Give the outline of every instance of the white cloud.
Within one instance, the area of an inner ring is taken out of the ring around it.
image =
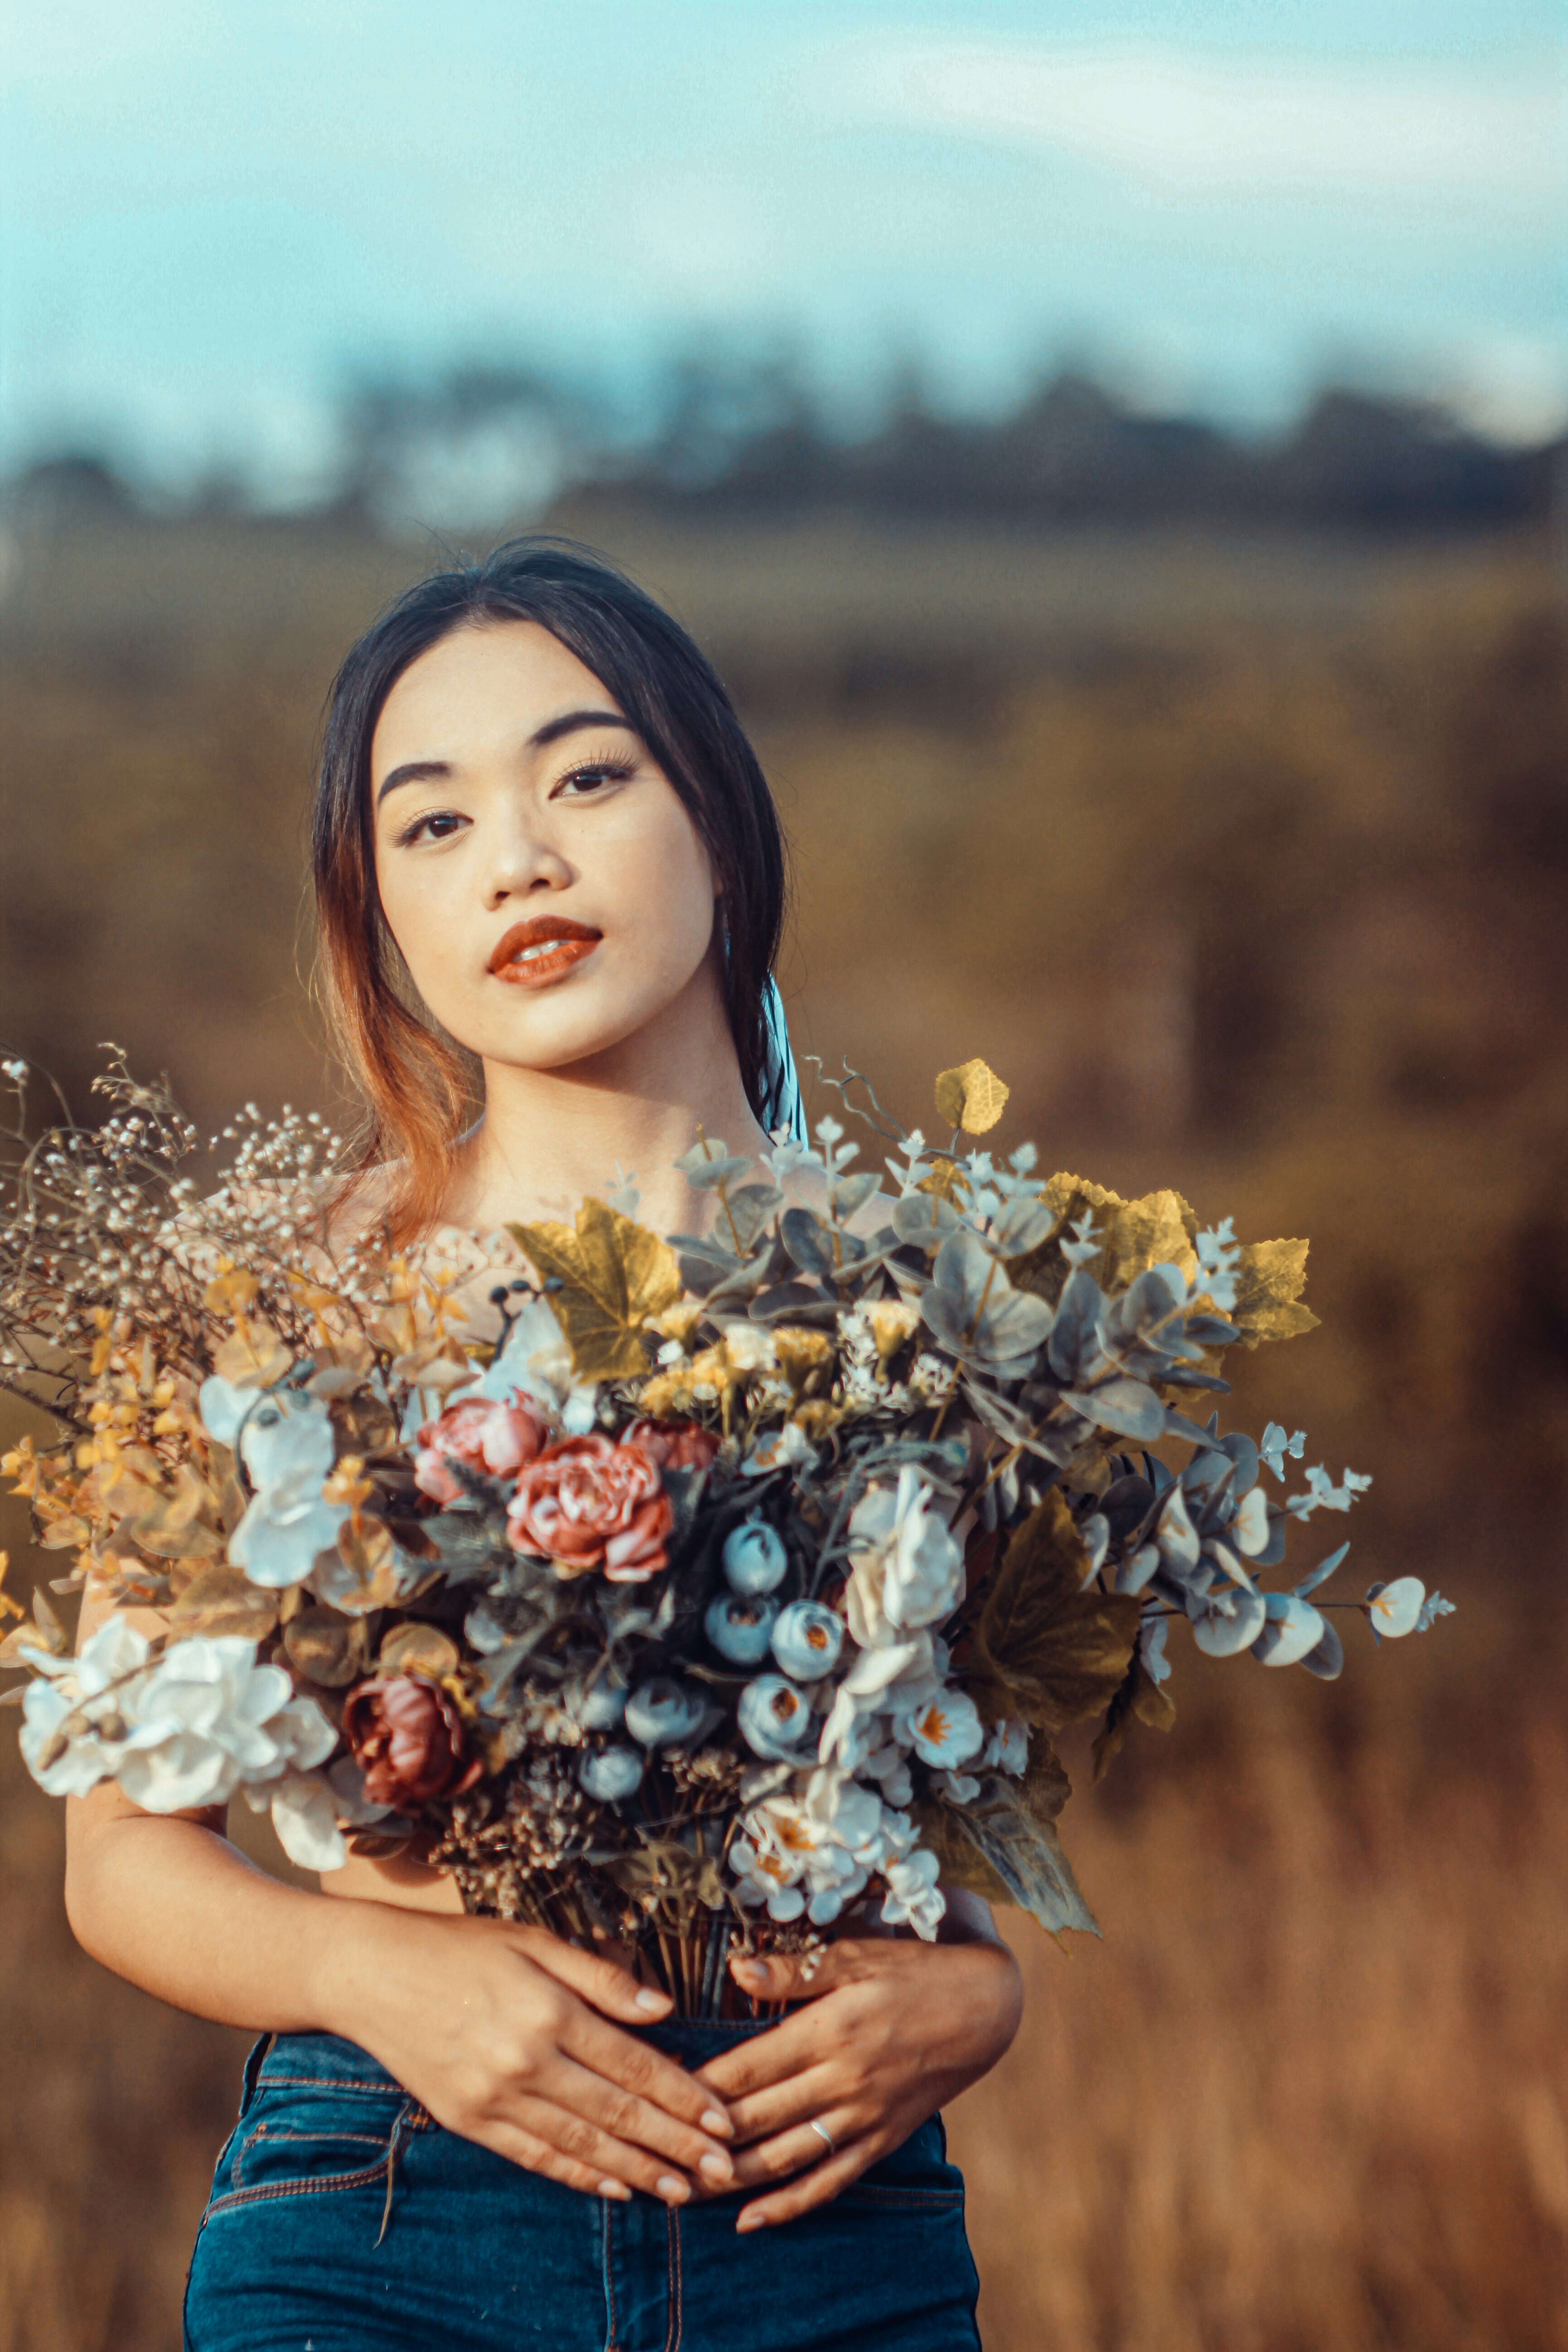
[[[1534,76],[1394,63],[1330,64],[1270,56],[1224,57],[1124,47],[1093,49],[962,37],[863,45],[850,103],[881,119],[1039,145],[1100,163],[1179,197],[1356,197],[1449,211],[1484,206],[1542,212],[1568,194],[1568,121],[1562,77],[1548,68]]]

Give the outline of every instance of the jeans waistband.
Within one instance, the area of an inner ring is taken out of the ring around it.
[[[245,2072],[245,2093],[247,2100],[258,2086],[300,2084],[356,2090],[396,2092],[401,2089],[395,2077],[367,2051],[348,2039],[329,2033],[314,2032],[266,2036],[251,2050]],[[772,2020],[715,2021],[671,2020],[645,2026],[626,2026],[621,2029],[659,2049],[684,2066],[693,2069],[740,2042],[769,2030]]]

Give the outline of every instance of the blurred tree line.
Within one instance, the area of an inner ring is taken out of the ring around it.
[[[945,414],[912,369],[895,381],[869,429],[851,434],[797,359],[712,349],[687,351],[653,373],[629,400],[592,378],[502,362],[468,362],[423,378],[384,370],[361,376],[342,397],[327,511],[382,527],[492,523],[539,513],[563,493],[595,488],[619,504],[633,497],[653,509],[762,520],[829,509],[886,520],[960,519],[1026,525],[1236,522],[1364,530],[1495,529],[1548,518],[1568,467],[1568,437],[1525,448],[1500,446],[1468,429],[1439,403],[1342,386],[1324,388],[1287,432],[1259,438],[1197,418],[1149,413],[1085,373],[1068,370],[1036,383],[1008,413],[990,418]],[[6,503],[22,520],[47,521],[131,509],[136,494],[100,451],[71,450],[41,461],[7,487]],[[210,509],[244,503],[243,487],[228,477],[205,483],[195,501]]]

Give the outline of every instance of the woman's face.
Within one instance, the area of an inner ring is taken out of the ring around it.
[[[452,1036],[489,1063],[557,1069],[609,1050],[676,1005],[686,991],[714,987],[715,888],[710,862],[679,799],[599,679],[542,625],[521,622],[459,627],[415,661],[389,693],[374,736],[371,764],[377,885],[385,919],[426,1004]]]

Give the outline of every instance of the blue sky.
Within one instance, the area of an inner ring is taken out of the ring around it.
[[[915,351],[946,398],[978,408],[1000,404],[1043,360],[1089,356],[1150,397],[1265,423],[1287,415],[1324,374],[1353,373],[1445,393],[1492,427],[1523,436],[1556,427],[1568,406],[1563,58],[1559,8],[1534,0],[1155,0],[1132,7],[977,0],[470,0],[449,13],[395,0],[63,0],[8,14],[0,194],[0,463],[89,434],[176,479],[234,463],[279,496],[307,493],[331,457],[331,397],[348,368],[388,359],[414,367],[487,351],[635,373],[689,331],[795,335],[849,408]]]

